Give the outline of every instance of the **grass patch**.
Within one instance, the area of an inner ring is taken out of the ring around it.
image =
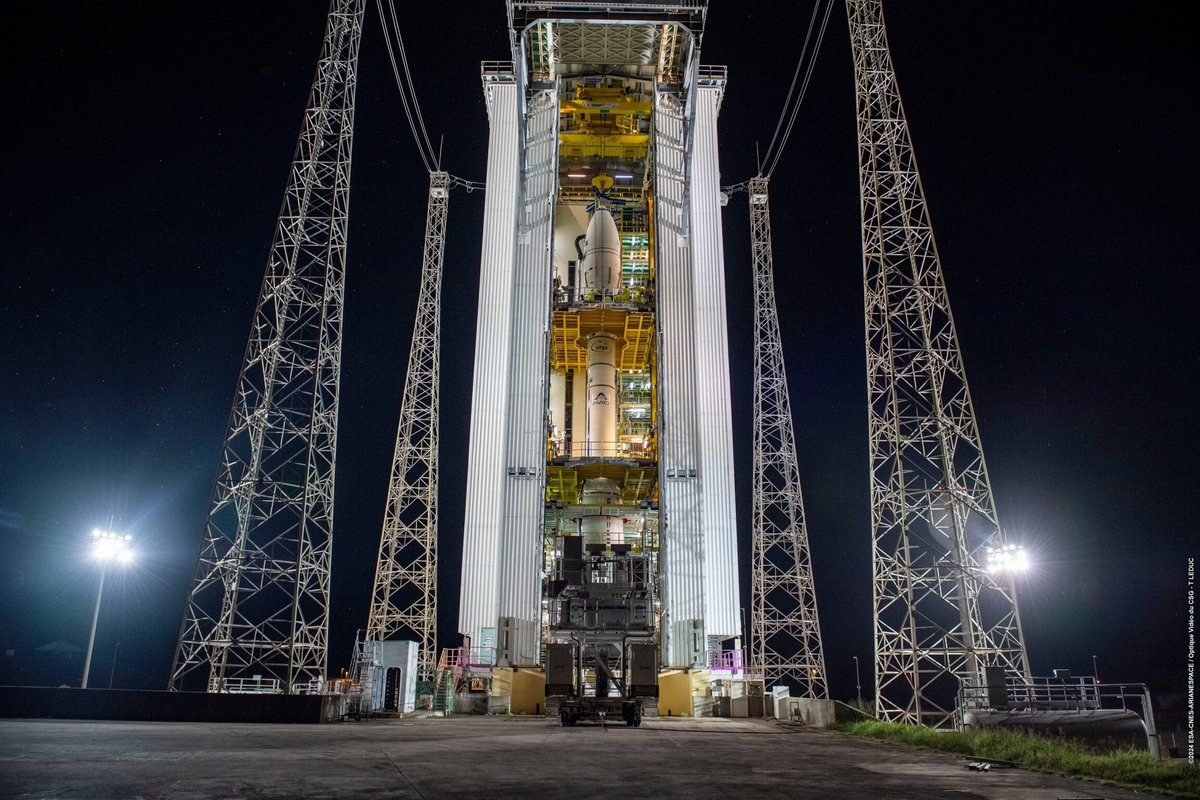
[[[1200,769],[1183,765],[1166,764],[1156,761],[1145,751],[1121,751],[1104,754],[1092,753],[1074,744],[1018,732],[996,729],[967,732],[937,731],[922,727],[875,721],[863,721],[834,725],[831,729],[852,735],[967,756],[1012,761],[1022,768],[1107,782],[1129,788],[1151,791],[1186,798],[1200,798]]]

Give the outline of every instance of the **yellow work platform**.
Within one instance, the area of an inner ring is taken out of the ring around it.
[[[578,504],[580,487],[584,481],[596,478],[608,478],[621,486],[621,502],[633,504],[649,499],[657,500],[657,466],[652,464],[644,466],[630,466],[625,463],[610,461],[597,461],[574,465],[546,465],[546,499],[559,501],[565,505]]]
[[[649,362],[654,336],[654,316],[652,312],[634,311],[612,305],[600,303],[571,310],[553,312],[550,357],[551,368],[556,370],[585,369],[587,364],[586,338],[597,333],[609,333],[623,341],[618,364],[618,369],[640,371],[646,369]]]
[[[572,157],[577,158],[614,158],[626,161],[633,161],[647,158],[649,135],[638,133],[619,133],[615,131],[611,133],[596,134],[569,132],[560,134],[560,158]]]

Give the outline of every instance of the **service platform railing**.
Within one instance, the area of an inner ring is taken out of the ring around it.
[[[510,61],[483,61],[481,64],[481,78],[486,83],[516,83],[516,78],[514,66],[514,62]]]
[[[496,650],[494,646],[479,646],[473,647],[443,648],[437,669],[439,672],[448,670],[454,672],[492,668],[495,664]]]
[[[279,694],[283,692],[283,682],[279,679],[256,675],[251,677],[227,678],[221,680],[210,678],[208,690],[211,693],[249,694]],[[349,681],[318,679],[305,680],[291,684],[291,694],[331,694],[344,693],[340,687],[342,683],[349,684]]]
[[[644,441],[637,440],[568,442],[564,440],[551,438],[548,442],[548,453],[550,460],[562,459],[566,460],[596,458],[626,459],[640,461],[654,461],[656,457],[654,442],[648,439]]]
[[[710,671],[734,674],[745,673],[746,665],[745,651],[741,649],[733,650],[711,651],[707,652],[707,666]]]
[[[601,305],[631,308],[637,310],[648,309],[653,303],[654,293],[650,286],[636,286],[607,289],[588,289],[569,286],[565,287],[560,286],[554,290],[553,301],[556,310],[562,310],[574,306],[590,306]]]
[[[1021,713],[1086,712],[1104,710],[1132,711],[1142,719],[1152,754],[1158,757],[1158,741],[1151,695],[1147,685],[1139,683],[1101,683],[1091,676],[1056,675],[1052,677],[1036,677],[1028,680],[1022,677],[1007,677],[1003,684],[967,680],[960,684],[957,700],[957,722],[962,726],[964,714],[974,712]]]
[[[267,678],[257,675],[249,678],[227,678],[220,680],[214,676],[210,679],[209,688],[209,693],[265,694],[281,694],[281,680],[274,678]]]

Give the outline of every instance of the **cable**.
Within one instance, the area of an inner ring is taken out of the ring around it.
[[[813,10],[797,65],[774,132],[766,154],[768,159],[774,151],[777,139],[792,98],[808,48],[820,5],[818,0],[814,5]],[[758,165],[761,174],[762,160],[760,159]]]
[[[420,108],[399,25],[394,0],[388,0],[389,12],[385,13],[383,0],[376,0],[376,6],[382,25],[384,38],[395,81],[400,93],[402,104],[419,154],[428,172],[441,171],[441,152],[433,148]],[[468,193],[486,188],[484,183],[450,175],[448,186],[465,188]],[[395,35],[396,43],[394,47],[391,35]],[[395,57],[398,49],[399,60]]]
[[[404,83],[400,75],[400,66],[396,61],[396,53],[391,44],[391,35],[388,26],[388,19],[383,12],[383,0],[376,0],[376,7],[379,12],[379,21],[383,26],[383,40],[388,48],[388,58],[391,62],[391,73],[396,79],[396,88],[400,90],[400,101],[404,109],[404,114],[408,119],[408,126],[413,132],[413,140],[425,166],[426,172],[433,172],[437,165],[437,159],[430,157],[430,151],[426,151],[425,146],[421,141],[420,135],[416,130],[416,123],[413,117],[413,110],[409,108],[408,99],[408,92],[404,87]],[[417,95],[413,94],[414,102]]]
[[[461,187],[466,189],[468,193],[472,192],[478,189],[481,190],[486,188],[485,184],[481,182],[468,180],[454,175],[449,175],[449,183],[451,187]]]
[[[415,111],[418,125],[429,155],[435,166],[440,170],[440,151],[435,158],[435,151],[429,138],[417,98],[415,87],[410,70],[393,0],[389,0],[389,5],[393,26],[393,31],[397,40],[400,57],[406,78],[406,84],[411,95],[412,106]]]
[[[793,107],[783,139],[766,172],[766,178],[770,177],[778,163],[792,131],[799,109],[802,104],[807,92],[827,27],[832,7],[832,0],[827,0],[826,9],[813,51],[812,56],[809,60],[803,81],[796,102]]]
[[[832,10],[833,0],[826,0],[825,10],[812,52],[806,63],[813,32],[820,7],[820,0],[818,0],[813,9],[802,48],[795,71],[769,146],[765,155],[758,163],[759,175],[764,174],[769,178],[779,161],[792,132],[800,108],[806,95]],[[804,74],[798,93],[795,89],[803,69]],[[781,128],[783,133],[780,139]]]

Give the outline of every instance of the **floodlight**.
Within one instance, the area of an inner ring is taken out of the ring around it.
[[[109,563],[116,561],[126,565],[134,559],[134,553],[130,545],[133,536],[126,534],[121,534],[94,528],[91,534],[91,556],[101,563],[101,570],[88,645],[84,661],[84,669],[81,684],[81,688],[88,688],[88,682],[105,579]]]
[[[91,552],[93,557],[101,561],[106,561],[118,560],[127,564],[132,558],[133,554],[130,548],[131,536],[95,529],[92,533],[92,543]]]
[[[1030,565],[1028,556],[1024,548],[1015,544],[1006,544],[996,547],[987,547],[987,570],[991,573],[1020,573],[1026,571]]]

